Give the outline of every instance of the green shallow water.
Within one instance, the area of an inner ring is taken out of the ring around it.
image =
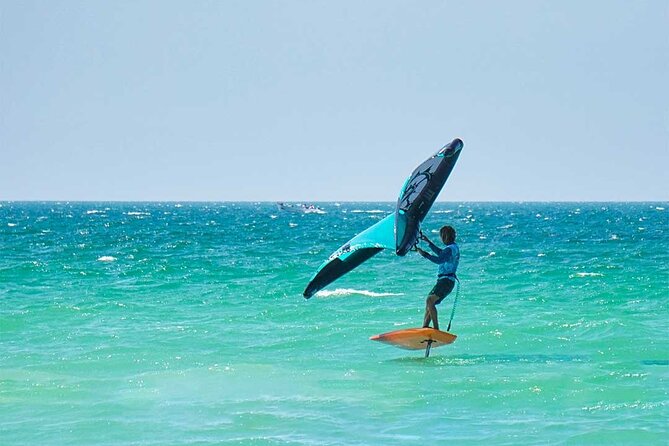
[[[0,444],[87,445],[91,444],[176,445],[237,444],[247,445],[600,444],[667,444],[669,411],[669,256],[667,203],[437,203],[424,226],[431,231],[448,222],[457,228],[462,257],[459,274],[462,286],[452,331],[460,337],[454,344],[433,350],[431,358],[368,341],[369,335],[421,324],[424,297],[434,281],[435,267],[411,252],[405,259],[384,252],[306,302],[300,293],[319,264],[341,244],[394,209],[392,203],[324,203],[324,215],[281,212],[271,203],[1,203],[0,215]],[[451,299],[439,306],[442,324],[449,318]]]

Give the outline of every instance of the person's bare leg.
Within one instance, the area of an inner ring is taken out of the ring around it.
[[[430,320],[433,324],[433,328],[439,330],[438,320],[438,316],[435,302],[440,298],[436,295],[430,295],[426,300],[426,310],[423,327],[429,327]]]
[[[429,326],[431,321],[431,317],[427,302],[427,299],[426,301],[426,306],[424,318],[423,328],[429,328]]]

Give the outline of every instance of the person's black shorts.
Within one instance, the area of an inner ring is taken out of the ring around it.
[[[436,295],[440,298],[434,304],[439,304],[453,289],[456,281],[446,278],[441,278],[443,279],[438,279],[436,284],[430,292],[430,295]]]

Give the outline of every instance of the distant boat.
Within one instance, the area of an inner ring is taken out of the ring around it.
[[[325,214],[326,212],[325,210],[319,207],[312,204],[293,204],[281,202],[277,202],[278,210],[297,213],[310,214]]]

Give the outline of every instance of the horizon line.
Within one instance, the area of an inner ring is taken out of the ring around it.
[[[72,200],[65,199],[61,200],[47,199],[19,199],[15,200],[7,199],[0,199],[0,203],[255,203],[266,204],[289,203],[319,203],[323,204],[362,203],[396,203],[396,200],[391,201],[387,200],[280,200],[175,200],[171,199],[163,200],[81,200],[76,199]],[[467,203],[669,203],[669,199],[647,199],[642,200],[460,200],[456,201],[452,200],[438,200],[433,203],[450,203],[454,204]]]

